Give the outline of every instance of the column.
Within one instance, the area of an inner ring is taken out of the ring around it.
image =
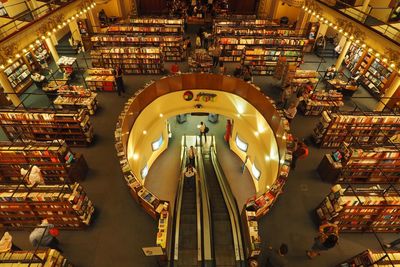
[[[345,57],[345,56],[347,53],[350,47],[351,43],[351,41],[349,40],[347,40],[335,64],[336,71],[337,70],[339,70]]]
[[[18,96],[15,92],[7,78],[3,71],[0,71],[0,83],[3,88],[4,93],[7,93],[7,96],[11,101],[14,106],[17,106],[21,104],[21,101]]]
[[[319,29],[317,35],[316,34],[317,38],[316,36],[317,39],[320,35],[325,36],[328,28],[329,27],[328,25],[324,23],[320,23]]]
[[[394,107],[394,104],[395,106],[397,102],[400,102],[400,77],[398,74],[393,81],[387,89],[386,89],[384,97],[380,101],[375,108],[375,111],[382,111],[385,107],[386,105],[390,107]],[[396,98],[398,99],[392,99],[392,97]]]
[[[54,60],[56,63],[59,59],[59,56],[57,51],[54,45],[53,44],[53,43],[49,37],[48,36],[45,40],[46,44],[47,45]]]
[[[307,25],[310,20],[311,15],[307,12],[302,9],[298,17],[297,23],[296,26],[296,31],[299,31],[300,34],[305,34],[307,30]]]
[[[269,17],[270,10],[272,1],[268,0],[260,0],[257,13],[259,18],[265,19]]]
[[[269,17],[273,19],[275,19],[275,16],[277,12],[278,6],[279,8],[280,1],[276,0],[274,0],[270,5],[269,13]]]
[[[365,13],[367,13],[368,8],[370,1],[371,0],[364,0],[363,4],[361,8],[361,11]]]
[[[96,33],[100,32],[100,28],[101,29],[97,14],[98,14],[98,11],[93,10],[95,9],[91,9],[87,12],[89,20],[92,26],[94,32]]]
[[[73,40],[78,40],[82,42],[82,40],[78,25],[77,21],[75,20],[74,20],[69,23],[69,27],[72,34]]]

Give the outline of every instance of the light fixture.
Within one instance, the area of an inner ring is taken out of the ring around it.
[[[257,131],[255,131],[255,136],[259,136],[259,132]]]
[[[362,48],[366,48],[366,44],[362,44],[361,46]]]
[[[94,3],[92,4],[95,6],[98,4]]]
[[[83,13],[81,10],[79,14],[82,15]]]
[[[383,58],[383,60],[382,61],[386,63],[388,60],[387,58]]]
[[[67,22],[70,23],[72,21],[69,19],[67,19]]]
[[[237,116],[238,117],[242,116],[238,113]]]
[[[329,26],[333,26],[333,25],[332,21],[330,24],[329,22]]]
[[[308,8],[303,9],[306,11],[308,11]]]
[[[32,49],[34,46],[33,44],[30,44],[29,47],[30,48]]]
[[[136,152],[133,156],[133,159],[136,160],[140,157],[139,156]]]
[[[269,161],[270,160],[270,156],[268,155],[266,155],[265,158],[266,161]]]
[[[71,20],[74,21],[75,19],[74,15],[73,17],[72,15]]]
[[[17,53],[16,56],[18,58],[22,57],[21,56],[21,55]]]
[[[354,36],[350,36],[349,39],[352,40],[354,39]]]
[[[319,18],[320,16],[321,15],[316,15],[316,18]],[[313,12],[313,14],[314,14],[314,13]]]
[[[312,14],[313,15],[317,14],[316,13],[315,10]]]
[[[380,55],[381,54],[377,53],[376,52],[375,57],[380,57]]]
[[[325,24],[328,24],[330,22],[327,20],[325,20]]]
[[[26,51],[28,50],[24,48],[22,51],[24,53],[28,52]]]
[[[395,68],[395,64],[393,62],[390,66],[391,68]]]
[[[348,33],[346,32],[344,32],[344,36],[348,36]]]
[[[339,29],[339,33],[342,33],[343,31],[343,29]]]
[[[43,39],[47,38],[43,35],[42,37],[41,35],[41,39],[45,40]]]
[[[335,25],[334,28],[335,30],[339,27]]]
[[[51,36],[51,32],[47,32],[47,35],[50,36]]]
[[[162,119],[163,115],[162,112],[161,114],[160,112],[159,117],[161,117]]]
[[[78,12],[75,16],[77,19],[79,16]]]
[[[8,63],[12,63],[13,62],[11,58],[10,57],[7,61]]]
[[[147,131],[145,130],[143,130],[143,134],[146,135],[147,133]]]
[[[66,24],[66,22],[63,22],[63,26],[67,25]]]
[[[370,48],[369,47],[368,52],[372,52],[373,50],[374,49]]]
[[[355,43],[358,44],[360,43],[360,40],[357,39],[356,41],[355,39]]]
[[[57,31],[56,28],[53,28],[53,32],[56,32]]]
[[[40,44],[40,40],[38,38],[36,41],[37,44]]]
[[[307,13],[311,14],[312,13],[311,9],[307,11],[309,12]]]
[[[0,65],[0,68],[3,69],[6,67],[4,65]]]

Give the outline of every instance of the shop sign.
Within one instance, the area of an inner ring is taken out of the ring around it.
[[[204,102],[214,102],[217,95],[212,93],[207,93],[201,92],[196,94],[196,96],[195,97],[192,91],[185,91],[183,95],[184,100],[188,101],[195,100],[193,101]]]

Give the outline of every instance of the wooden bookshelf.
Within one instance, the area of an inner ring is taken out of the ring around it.
[[[94,208],[93,204],[88,197],[80,184],[76,183],[72,185],[38,185],[31,188],[23,186],[11,185],[0,185],[0,203],[2,207],[0,214],[0,225],[5,228],[10,229],[21,229],[34,227],[41,223],[42,219],[47,219],[49,223],[60,229],[74,229],[86,227],[90,224]]]
[[[82,86],[73,85],[73,86],[65,85],[58,88],[58,95],[52,104],[58,105],[63,109],[65,108],[71,110],[78,110],[84,108],[88,110],[90,115],[94,115],[97,109],[98,104],[97,103],[97,93],[92,92],[86,89]]]
[[[344,105],[343,98],[342,94],[334,90],[330,90],[328,91],[317,91],[312,93],[309,98],[300,103],[299,107],[303,114],[309,116],[320,116],[323,111],[327,111],[336,112],[340,107]]]
[[[31,73],[31,71],[27,64],[24,60],[23,58],[19,58],[12,63],[5,67],[4,71],[3,71],[15,92],[19,94],[20,93],[24,92],[32,83],[32,81],[30,77]]]
[[[356,142],[359,144],[364,144],[373,143],[378,145],[386,143],[390,137],[397,133],[400,129],[400,118],[397,116],[390,113],[374,112],[369,112],[365,113],[356,111],[350,112],[330,113],[326,111],[323,111],[319,122],[314,130],[313,137],[314,141],[322,147],[327,148],[332,148],[339,147],[341,143],[345,142],[349,143]]]
[[[372,266],[376,267],[383,266],[388,266],[392,267],[393,266],[397,267],[400,266],[400,252],[395,250],[383,251],[373,251],[368,249],[345,261],[335,266],[337,267],[366,266]]]
[[[89,68],[87,73],[88,75],[85,79],[86,82],[90,90],[95,91],[116,91],[114,72],[115,71],[111,68]]]
[[[62,111],[50,109],[31,109],[27,110],[23,109],[7,110],[2,109],[0,112],[0,119],[2,128],[9,140],[20,140],[24,141],[28,140],[45,141],[50,141],[58,139],[63,139],[71,146],[85,146],[91,143],[93,136],[93,128],[90,122],[89,113],[86,109],[84,109],[77,111],[70,111],[64,110]]]
[[[163,69],[163,63],[161,49],[158,47],[110,47],[91,51],[91,55],[94,57],[94,61],[92,63],[93,67],[109,68],[113,68],[117,65],[120,65],[123,70],[125,74],[160,74]]]
[[[261,240],[258,229],[258,223],[256,219],[256,212],[252,211],[248,211],[245,209],[243,209],[241,217],[242,219],[242,227],[244,235],[246,247],[246,258],[250,258],[257,257],[261,252]]]
[[[400,228],[400,197],[395,190],[350,190],[331,192],[316,209],[317,215],[321,223],[328,221],[337,225],[340,232],[398,232]]]
[[[40,249],[36,250],[27,250],[4,252],[0,253],[0,266],[3,267],[17,266],[20,267],[72,267],[72,264],[58,251],[54,249]]]
[[[82,181],[86,176],[88,168],[85,160],[82,154],[73,153],[63,140],[57,140],[48,142],[28,142],[24,143],[20,142],[0,142],[0,184],[20,184],[22,179],[20,171],[23,167],[35,165],[39,167],[43,176],[45,184],[72,183],[76,181]]]
[[[342,143],[339,150],[342,156],[341,162],[337,163],[341,165],[341,169],[336,181],[331,181],[335,183],[349,183],[353,184],[360,183],[383,184],[395,184],[399,182],[400,178],[400,152],[398,148],[394,146],[387,146],[379,147],[371,145],[364,146],[350,145],[346,143]]]
[[[319,80],[318,77],[318,72],[313,70],[301,70],[297,69],[294,74],[294,76],[290,79],[290,83],[292,86],[293,87],[301,87],[309,83],[310,83],[315,87]]]
[[[49,50],[45,42],[39,41],[34,42],[36,43],[31,44],[27,50],[27,52],[23,54],[23,56],[29,65],[31,70],[38,70],[38,66],[40,66],[39,59],[37,58],[37,54],[42,54],[44,57],[46,61],[50,58],[50,54]]]

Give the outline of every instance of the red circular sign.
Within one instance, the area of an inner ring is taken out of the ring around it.
[[[192,100],[194,96],[192,92],[190,91],[185,91],[183,95],[184,100],[189,101],[191,101]]]

